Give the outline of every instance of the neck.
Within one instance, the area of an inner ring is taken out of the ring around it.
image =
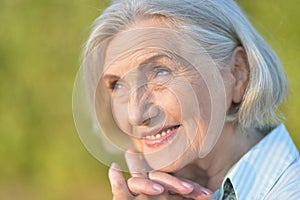
[[[220,187],[223,180],[227,173],[236,162],[245,154],[256,144],[264,137],[261,134],[253,130],[249,130],[246,132],[241,133],[235,128],[233,124],[227,123],[224,128],[217,143],[209,154],[203,158],[197,158],[195,161],[176,173],[180,176],[193,180],[206,187],[213,191],[217,190]]]

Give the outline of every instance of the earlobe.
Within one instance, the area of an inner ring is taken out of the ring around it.
[[[239,46],[234,49],[234,50],[231,61],[231,72],[235,80],[233,87],[232,100],[235,103],[240,103],[242,100],[246,89],[248,84],[249,76],[249,65],[246,53],[243,47]]]

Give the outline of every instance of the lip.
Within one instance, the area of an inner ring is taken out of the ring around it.
[[[168,133],[167,133],[159,138],[151,139],[147,139],[149,138],[144,137],[145,144],[149,147],[151,148],[158,147],[162,145],[168,141],[173,138],[178,131],[178,129],[182,126],[180,125],[172,125],[174,126],[169,126],[159,129],[152,131],[144,135],[147,136],[155,135],[162,132],[167,130],[169,129],[173,129]]]

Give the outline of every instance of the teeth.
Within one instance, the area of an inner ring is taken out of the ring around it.
[[[167,134],[168,134],[173,130],[176,128],[171,128],[167,130],[162,132],[155,135],[152,135],[146,136],[146,139],[153,140],[158,139],[166,135]]]
[[[152,137],[150,136],[146,136],[146,139],[152,139]]]

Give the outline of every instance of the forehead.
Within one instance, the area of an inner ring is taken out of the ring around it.
[[[103,73],[106,74],[111,74],[118,75],[123,74],[134,67],[138,66],[146,60],[159,54],[174,55],[181,60],[185,60],[190,64],[197,67],[199,69],[203,66],[215,65],[213,61],[202,46],[185,31],[176,27],[172,27],[162,20],[152,19],[138,21],[125,30],[117,34],[110,42],[106,49]]]
[[[112,74],[119,77],[126,73],[126,72],[144,64],[152,62],[154,62],[164,56],[160,52],[153,50],[152,51],[143,49],[143,50],[138,51],[134,52],[129,52],[114,59],[113,59],[108,62],[106,61],[104,67],[104,74]]]
[[[104,72],[107,73],[109,72],[120,73],[124,70],[127,71],[131,65],[137,65],[158,55],[165,54],[169,54],[166,52],[176,52],[180,45],[174,42],[176,37],[179,37],[179,32],[173,28],[171,28],[161,21],[156,19],[146,19],[148,20],[143,20],[136,23],[129,28],[117,34],[112,40],[109,44],[107,48],[105,53]]]

